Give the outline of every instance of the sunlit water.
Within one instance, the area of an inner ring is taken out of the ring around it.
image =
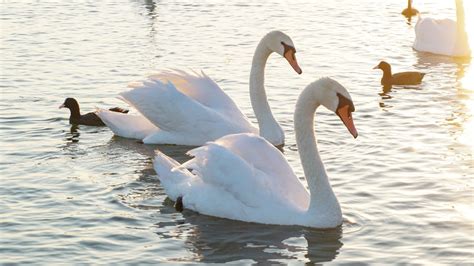
[[[239,262],[288,263],[306,262],[361,263],[405,263],[438,264],[471,263],[474,255],[473,156],[474,69],[469,61],[418,53],[411,49],[415,31],[400,14],[406,1],[389,0],[382,3],[367,0],[311,1],[235,1],[118,1],[34,1],[30,2],[2,1],[0,5],[1,124],[0,243],[0,263],[73,263]],[[114,97],[131,81],[140,79],[157,69],[168,67],[203,69],[233,98],[246,114],[255,121],[248,96],[248,78],[253,51],[261,36],[271,29],[281,29],[294,38],[303,75],[299,76],[278,56],[271,56],[267,69],[267,90],[274,113],[286,131],[287,141],[284,153],[299,176],[303,177],[292,128],[294,104],[301,88],[321,76],[330,76],[347,86],[357,107],[354,117],[360,138],[354,140],[335,115],[320,110],[316,118],[320,151],[344,213],[345,222],[341,228],[327,231],[304,228],[250,224],[209,217],[186,211],[178,214],[166,197],[153,169],[151,159],[156,148],[181,161],[188,147],[149,146],[116,137],[106,128],[85,127],[70,128],[67,111],[56,109],[66,97],[77,97],[84,111],[91,111],[97,106],[125,105]],[[427,73],[422,86],[393,89],[385,94],[378,84],[382,73],[371,69],[381,58],[391,62],[395,71],[416,69]],[[425,14],[454,18],[454,1],[427,0],[417,8],[429,9]]]

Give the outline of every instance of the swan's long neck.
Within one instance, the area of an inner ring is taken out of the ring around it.
[[[461,0],[456,0],[456,10],[457,24],[458,30],[463,30],[464,32],[465,24],[465,16],[464,12],[463,1]]]
[[[455,44],[453,53],[457,56],[467,56],[470,54],[470,50],[467,32],[466,33],[465,26],[465,16],[463,4],[463,0],[456,0],[456,15],[457,19],[456,23],[457,27],[456,32],[456,42]]]
[[[323,98],[322,91],[310,85],[301,93],[296,106],[294,117],[296,140],[301,161],[308,184],[311,196],[308,212],[320,215],[325,215],[329,218],[340,219],[341,213],[340,206],[329,182],[325,168],[318,152],[314,130],[314,115],[320,104],[319,99]]]
[[[412,8],[412,0],[408,0],[408,10],[411,10]]]
[[[271,111],[266,95],[264,84],[264,71],[266,62],[272,51],[265,45],[266,39],[262,39],[257,47],[253,57],[249,84],[251,104],[257,119],[259,127],[260,135],[275,145],[279,145],[283,144],[284,140],[283,130],[274,117]]]

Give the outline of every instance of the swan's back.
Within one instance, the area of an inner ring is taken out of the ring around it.
[[[457,27],[456,22],[450,19],[443,19],[439,20],[431,18],[419,18],[419,19],[415,27],[416,38],[413,47],[416,51],[427,52],[444,55],[453,56],[457,35]]]

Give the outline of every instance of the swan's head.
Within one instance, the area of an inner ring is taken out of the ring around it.
[[[385,72],[386,71],[392,70],[391,69],[391,65],[388,63],[384,61],[381,61],[379,64],[372,68],[375,69],[380,69]]]
[[[311,84],[313,88],[314,94],[317,104],[323,105],[328,109],[336,113],[346,127],[355,139],[358,135],[358,134],[353,121],[352,114],[355,110],[355,108],[350,95],[346,88],[336,81],[330,78],[322,78],[317,81]]]
[[[285,58],[296,72],[301,75],[302,71],[297,62],[295,54],[296,52],[295,46],[293,42],[289,36],[284,33],[280,31],[272,31],[267,34],[263,39],[267,47],[273,52],[277,53]]]

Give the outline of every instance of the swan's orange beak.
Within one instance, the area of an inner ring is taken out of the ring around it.
[[[302,74],[302,71],[298,64],[297,59],[296,61],[295,53],[294,49],[287,49],[289,50],[285,51],[284,56],[289,63],[292,67],[298,74]]]
[[[355,139],[356,137],[357,139],[358,133],[355,127],[352,117],[352,112],[350,109],[350,105],[343,105],[337,109],[336,113],[340,118],[346,127]]]

